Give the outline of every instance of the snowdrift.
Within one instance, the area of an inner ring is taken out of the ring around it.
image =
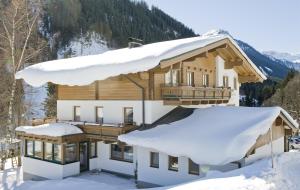
[[[30,134],[39,135],[44,135],[48,136],[57,137],[68,135],[77,134],[83,133],[82,130],[75,126],[70,124],[64,123],[50,123],[52,124],[47,124],[36,126],[21,126],[16,128],[16,131],[23,132]]]
[[[101,54],[95,55],[84,56],[66,59],[55,60],[41,63],[30,66],[21,71],[16,74],[16,79],[24,79],[29,84],[33,86],[40,86],[48,82],[51,82],[57,84],[74,86],[75,85],[87,85],[97,80],[104,80],[110,77],[117,76],[121,74],[126,74],[146,71],[155,67],[163,60],[168,59],[193,50],[204,47],[215,42],[228,38],[240,51],[248,60],[252,67],[265,79],[266,78],[257,68],[229,35],[221,34],[207,34],[202,36],[190,38],[168,41],[149,44],[134,48],[126,48],[108,51]]]
[[[156,127],[145,131],[134,131],[130,133],[119,136],[119,140],[128,144],[133,145],[156,149],[158,151],[166,153],[173,156],[185,156],[191,158],[194,162],[199,164],[222,165],[242,159],[249,150],[255,143],[258,137],[266,133],[270,128],[277,117],[282,113],[290,119],[289,115],[279,107],[261,108],[237,107],[220,107],[222,106],[199,109],[195,109],[193,113],[188,117],[170,124],[162,125]]]

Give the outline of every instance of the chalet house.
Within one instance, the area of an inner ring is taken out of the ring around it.
[[[244,166],[258,159],[274,155],[288,150],[287,138],[298,130],[298,125],[282,108],[247,108],[239,107],[239,88],[241,83],[252,82],[262,82],[266,78],[229,35],[204,35],[197,37],[163,42],[109,51],[102,54],[50,61],[30,66],[17,73],[16,77],[33,86],[40,86],[49,82],[56,84],[58,89],[57,118],[32,121],[32,126],[22,126],[17,128],[16,133],[23,143],[23,170],[25,179],[60,179],[78,174],[83,171],[98,169],[102,171],[117,173],[135,177],[140,184],[145,186],[166,185],[183,182],[205,176],[211,170],[226,171]]]

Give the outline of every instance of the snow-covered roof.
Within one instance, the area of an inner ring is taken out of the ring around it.
[[[181,120],[168,124],[161,125],[154,128],[142,131],[134,131],[130,133],[119,136],[119,140],[128,144],[150,148],[175,156],[185,156],[190,158],[195,162],[201,164],[221,165],[242,159],[254,144],[259,136],[267,133],[272,124],[279,115],[284,114],[290,121],[291,117],[286,112],[279,107],[249,108],[251,107],[216,107],[197,109],[189,116]],[[298,127],[298,124],[293,120],[294,127]]]
[[[27,134],[42,135],[54,137],[59,137],[68,135],[79,134],[83,133],[82,130],[75,126],[70,124],[64,123],[51,123],[49,124],[45,124],[37,126],[21,126],[16,128],[16,131],[23,132],[24,132]]]
[[[197,37],[161,42],[149,44],[134,48],[126,48],[108,51],[101,54],[49,61],[30,66],[20,71],[16,74],[16,78],[19,79],[23,78],[27,83],[33,86],[40,86],[48,82],[64,85],[71,85],[69,86],[77,85],[81,86],[90,84],[97,80],[102,80],[122,74],[136,73],[146,71],[159,65],[160,61],[172,58],[179,55],[201,48],[224,39],[229,39],[248,61],[254,70],[262,79],[266,79],[265,75],[258,69],[230,36],[225,34],[220,34],[208,33],[208,34]]]

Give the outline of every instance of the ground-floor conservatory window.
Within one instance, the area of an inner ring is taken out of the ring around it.
[[[26,156],[34,156],[34,141],[28,140],[26,140]]]
[[[116,160],[124,161],[129,162],[133,162],[133,147],[131,146],[120,146],[116,144],[111,144],[111,159]]]
[[[77,155],[76,153],[77,149],[77,145],[74,143],[70,144],[67,144],[65,148],[65,162],[68,163],[75,162],[77,159]]]
[[[51,143],[45,142],[44,145],[44,159],[47,160],[53,160],[53,144]]]
[[[34,157],[42,159],[43,157],[43,143],[40,141],[34,141]]]

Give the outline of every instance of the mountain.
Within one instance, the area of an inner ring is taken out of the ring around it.
[[[117,48],[126,47],[128,42],[128,37],[133,37],[142,39],[145,44],[162,41],[197,36],[194,31],[165,13],[157,7],[149,7],[144,1],[116,0],[73,0],[71,1],[49,0],[45,2],[44,32],[50,37],[54,50],[54,58],[61,58],[65,57],[83,55],[100,53],[106,50]],[[266,74],[269,78],[276,78],[283,79],[292,67],[293,69],[295,64],[289,61],[275,58],[261,53],[247,43],[237,39],[236,40],[240,46],[261,71]],[[215,33],[225,33],[230,35],[226,30],[214,30],[204,35]],[[96,36],[98,40],[94,40]]]
[[[278,59],[286,61],[288,61],[296,63],[300,63],[300,53],[298,54],[285,53],[274,51],[263,51],[265,52],[261,52],[265,55]]]
[[[286,60],[277,59],[264,54],[260,52],[245,42],[237,39],[235,39],[235,40],[241,48],[263,73],[270,78],[276,78],[283,79],[287,74],[290,70],[290,69],[294,67],[294,63],[291,62]],[[222,34],[231,35],[228,31],[220,29],[218,30],[214,30],[210,31],[204,35],[211,34]]]

